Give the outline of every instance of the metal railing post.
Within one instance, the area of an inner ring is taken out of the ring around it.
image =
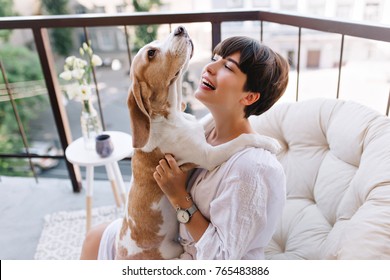
[[[44,77],[53,114],[62,147],[64,151],[72,140],[71,132],[66,112],[63,104],[62,103],[62,95],[57,76],[53,57],[48,34],[47,29],[38,27],[33,29],[34,39],[39,56]],[[82,182],[80,170],[78,166],[72,164],[65,159],[70,178],[74,192],[79,192],[81,189],[81,182]]]
[[[19,114],[17,108],[14,98],[13,98],[11,89],[9,85],[8,79],[2,62],[0,58],[0,67],[3,78],[5,85],[10,101],[14,114],[16,120],[18,125],[19,133],[22,139],[25,150],[28,156],[29,164],[31,170],[35,179],[36,183],[38,183],[38,179],[37,174],[33,165],[32,160],[30,156],[29,147],[27,137]]]
[[[221,40],[221,22],[212,22],[212,49],[211,51],[215,50],[214,49]]]
[[[340,53],[339,63],[338,72],[338,77],[337,88],[336,99],[339,99],[340,88],[341,78],[341,73],[343,60],[344,42],[344,34],[342,34],[341,42]]]
[[[263,22],[261,19],[260,24],[260,42],[263,43]]]
[[[297,64],[297,77],[296,94],[296,101],[298,101],[299,95],[299,87],[300,69],[300,60],[301,52],[301,35],[302,37],[301,27],[299,27],[298,36],[298,47]]]

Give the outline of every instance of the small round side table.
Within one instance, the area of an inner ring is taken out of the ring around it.
[[[125,204],[126,198],[126,193],[122,175],[118,165],[118,161],[126,157],[131,155],[133,151],[131,135],[117,131],[105,131],[104,134],[110,134],[114,148],[113,152],[110,156],[103,158],[98,155],[95,150],[89,150],[85,149],[83,136],[77,139],[66,148],[65,153],[67,160],[73,164],[86,167],[86,223],[87,233],[91,226],[91,215],[93,191],[94,169],[95,166],[105,166],[108,178],[109,178],[116,203],[118,207]],[[120,194],[118,194],[118,186]]]

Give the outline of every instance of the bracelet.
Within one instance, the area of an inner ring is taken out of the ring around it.
[[[187,194],[185,198],[187,202],[192,201],[192,199],[191,195],[187,193]],[[179,205],[176,205],[175,209],[176,207],[176,211],[177,210],[181,209]]]
[[[192,198],[190,194],[187,194],[186,198],[185,196],[186,201],[188,201],[192,200]]]

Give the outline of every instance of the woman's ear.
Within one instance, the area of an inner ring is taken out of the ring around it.
[[[241,99],[241,103],[246,106],[248,106],[256,102],[260,99],[261,94],[258,92],[249,92]]]

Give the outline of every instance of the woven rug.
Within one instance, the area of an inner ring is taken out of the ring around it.
[[[39,260],[76,260],[80,258],[81,249],[86,232],[86,210],[78,210],[76,211],[63,211],[50,214],[45,216],[43,229],[37,248],[34,259]],[[109,222],[121,216],[122,211],[113,206],[103,206],[105,207],[93,208],[92,211],[92,225],[97,225],[105,222]]]

